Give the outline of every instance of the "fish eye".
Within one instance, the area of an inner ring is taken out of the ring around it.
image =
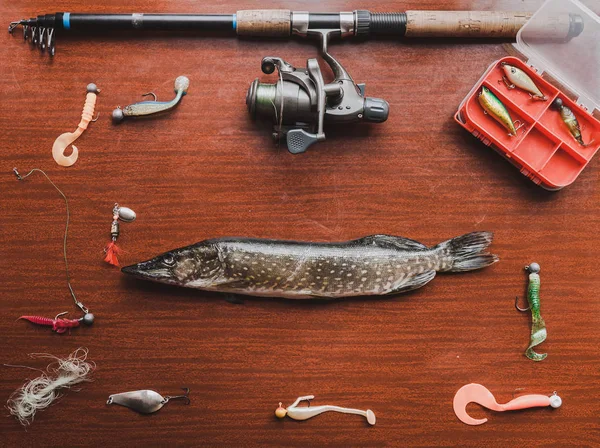
[[[170,255],[168,256],[166,256],[162,261],[162,263],[168,267],[170,267],[174,266],[175,262],[174,258]]]
[[[511,68],[511,73],[515,74],[516,73],[516,69],[515,68]]]

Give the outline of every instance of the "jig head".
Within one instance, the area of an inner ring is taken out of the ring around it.
[[[368,423],[375,426],[376,420],[375,414],[370,410],[363,411],[363,410],[342,407],[329,405],[319,406],[310,406],[310,400],[314,399],[313,395],[298,397],[295,402],[286,409],[282,407],[282,403],[280,402],[275,414],[280,419],[284,418],[286,415],[292,419],[301,421],[306,420],[315,416],[329,411],[350,414],[360,415],[366,418]],[[303,401],[308,401],[308,407],[300,407],[297,405]]]
[[[298,69],[279,57],[264,57],[260,66],[264,74],[272,74],[277,68],[279,80],[276,84],[261,83],[258,78],[252,83],[247,93],[246,102],[250,115],[254,119],[258,116],[269,118],[275,122],[275,130],[273,137],[278,140],[286,136],[288,150],[294,154],[302,153],[314,143],[325,140],[324,123],[345,124],[363,121],[378,123],[388,120],[389,105],[384,99],[365,97],[365,84],[355,84],[352,78],[339,62],[329,54],[327,48],[328,40],[331,35],[340,34],[340,30],[309,30],[307,34],[319,36],[321,42],[320,53],[333,72],[335,78],[331,83],[325,84],[317,59],[308,59],[306,69]]]
[[[97,121],[93,117],[97,95],[100,91],[95,84],[92,83],[87,86],[87,93],[81,120],[77,128],[74,132],[69,132],[61,134],[55,141],[53,145],[52,152],[53,157],[57,164],[67,167],[71,166],[78,160],[78,148],[72,144],[72,154],[69,156],[65,156],[64,153],[68,146],[74,142],[87,129],[88,125],[91,121]]]
[[[189,394],[190,388],[181,388],[185,391],[183,395],[175,396],[163,396],[152,390],[141,390],[116,394],[110,395],[107,401],[107,405],[116,404],[130,408],[140,413],[147,414],[153,413],[158,411],[167,403],[172,400],[179,399],[183,399],[186,405],[190,404]]]
[[[176,95],[173,100],[166,102],[158,102],[155,94],[151,92],[141,96],[153,95],[154,99],[153,101],[146,101],[140,102],[126,106],[122,109],[118,107],[113,111],[112,116],[113,122],[118,123],[122,121],[126,117],[135,117],[151,115],[167,111],[173,109],[179,102],[183,96],[187,94],[190,82],[188,78],[184,76],[180,76],[175,80],[174,87]]]
[[[469,416],[466,410],[467,405],[473,402],[492,410],[501,412],[506,411],[519,410],[537,407],[546,407],[559,408],[562,404],[562,400],[555,392],[550,396],[535,394],[520,396],[504,404],[498,404],[492,393],[486,388],[479,384],[471,383],[460,388],[455,395],[453,403],[454,411],[459,420],[468,425],[480,425],[488,421],[488,418],[479,419],[475,419]]]
[[[545,322],[541,315],[539,289],[540,291],[540,265],[534,262],[524,268],[529,273],[528,296],[528,308],[520,308],[518,305],[518,296],[515,301],[515,306],[518,311],[523,312],[531,310],[532,319],[530,343],[525,353],[526,357],[534,361],[542,361],[547,357],[547,353],[541,354],[536,353],[533,348],[539,345],[547,339],[547,332]]]

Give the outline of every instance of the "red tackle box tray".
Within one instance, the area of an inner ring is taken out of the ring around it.
[[[590,111],[569,98],[566,94],[540,76],[537,70],[516,57],[505,57],[493,63],[466,98],[462,102],[455,116],[457,122],[485,144],[493,148],[520,169],[521,173],[529,178],[535,183],[549,190],[558,190],[573,183],[600,148],[600,121],[593,117]],[[483,86],[487,87],[506,107],[514,121],[523,126],[518,131],[516,136],[509,136],[507,130],[491,116],[486,114],[477,100]],[[501,67],[502,61],[514,66],[527,73],[546,97],[547,101],[532,99],[529,93],[518,88],[509,89],[502,80],[504,73]],[[556,98],[560,98],[566,106],[572,110],[580,124],[582,137],[587,146],[582,145],[576,141],[561,118],[560,113],[550,106]],[[577,0],[568,2],[564,1],[562,5],[569,3],[577,4]],[[598,83],[600,87],[600,74],[596,74]],[[549,0],[544,7],[557,1]]]

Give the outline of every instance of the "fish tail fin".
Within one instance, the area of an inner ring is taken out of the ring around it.
[[[449,267],[443,270],[453,272],[460,272],[481,269],[500,260],[496,255],[486,252],[487,247],[492,243],[493,233],[489,232],[481,231],[479,232],[474,232],[457,237],[438,244],[435,248],[441,252],[450,257],[452,261]]]

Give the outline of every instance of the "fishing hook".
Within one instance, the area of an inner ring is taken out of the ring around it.
[[[184,391],[184,395],[174,396],[165,396],[164,399],[163,404],[165,404],[171,400],[179,399],[183,399],[184,400],[184,404],[189,405],[191,402],[189,397],[190,389],[186,387],[182,387],[184,388],[180,388]]]
[[[515,303],[515,308],[520,312],[525,312],[530,310],[530,306],[529,306],[526,308],[520,308],[518,305],[519,298],[520,297],[516,296]]]
[[[147,92],[149,93],[142,94],[142,97],[145,97],[151,95],[153,96],[153,101],[158,101],[157,96],[156,94],[152,92]]]

